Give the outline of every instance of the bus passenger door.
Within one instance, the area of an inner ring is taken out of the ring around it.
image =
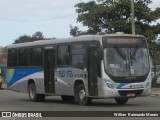
[[[97,55],[98,51],[97,53],[97,48],[89,48],[88,51],[88,84],[89,96],[98,96],[98,84],[97,80],[98,74],[98,66]]]
[[[45,92],[48,93],[53,93],[54,95],[55,91],[55,87],[54,76],[55,60],[55,50],[53,49],[46,49],[44,52],[44,74],[45,88]]]

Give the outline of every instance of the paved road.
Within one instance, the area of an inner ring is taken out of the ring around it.
[[[39,102],[33,102],[29,101],[28,96],[29,95],[24,93],[18,92],[16,92],[8,90],[0,90],[0,111],[160,111],[160,97],[143,97],[132,99],[130,99],[128,103],[125,105],[117,105],[113,99],[109,99],[93,100],[93,101],[92,105],[88,106],[81,106],[76,103],[72,102],[66,102],[62,101],[60,97],[47,97],[45,102],[37,103]],[[72,118],[68,118],[68,120],[72,120]],[[95,119],[91,119],[93,120],[97,120],[96,117]],[[82,118],[76,118],[80,120]],[[118,118],[113,118],[116,119]],[[132,119],[134,118],[129,118]]]

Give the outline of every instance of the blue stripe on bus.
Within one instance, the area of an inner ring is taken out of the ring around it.
[[[44,71],[44,69],[42,68],[17,68],[13,69],[8,69],[7,72],[7,86],[9,87],[19,80],[30,75],[35,73],[38,72]]]
[[[126,85],[128,85],[128,83],[121,83],[115,88],[119,89]]]
[[[129,84],[130,83],[117,83],[110,79],[109,81],[115,88],[119,89]]]

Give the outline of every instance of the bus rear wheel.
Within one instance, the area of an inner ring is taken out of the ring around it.
[[[123,105],[127,103],[128,102],[128,98],[115,98],[115,100],[117,103],[118,104]]]
[[[85,88],[83,84],[79,85],[76,93],[77,99],[79,104],[82,105],[87,105],[91,104],[92,100],[92,99],[86,96],[86,93]]]
[[[43,94],[37,94],[36,92],[36,88],[34,83],[30,83],[32,84],[29,84],[28,89],[29,97],[31,101],[36,102],[45,101],[45,95]]]

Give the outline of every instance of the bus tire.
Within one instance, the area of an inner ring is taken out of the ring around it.
[[[34,83],[30,83],[32,84],[29,84],[28,89],[29,97],[31,101],[36,102],[44,101],[45,99],[45,95],[43,94],[37,94],[36,91],[36,87]]]
[[[128,102],[128,98],[115,98],[116,103],[122,105],[126,104]]]
[[[63,101],[73,101],[74,100],[74,96],[70,96],[62,95],[61,97]]]
[[[91,98],[87,97],[86,98],[86,93],[85,88],[83,84],[80,84],[77,89],[76,95],[77,97],[78,103],[81,105],[87,105],[91,104],[92,100]]]
[[[0,90],[2,87],[2,83],[0,83]]]

